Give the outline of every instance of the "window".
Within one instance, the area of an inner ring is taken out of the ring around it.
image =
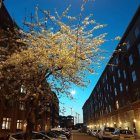
[[[126,73],[124,69],[123,71],[124,79],[126,79]]]
[[[115,87],[114,90],[115,96],[117,96],[117,89]]]
[[[138,45],[138,50],[140,56],[140,42]]]
[[[123,91],[123,87],[121,82],[120,85],[120,91]]]
[[[130,48],[130,44],[129,40],[126,44],[126,48],[129,49]]]
[[[118,70],[118,76],[120,79],[120,70]]]
[[[111,106],[112,105],[109,105],[109,109],[110,113],[112,109]]]
[[[138,26],[135,30],[135,34],[136,38],[139,36],[140,32],[138,28]]]
[[[108,89],[108,83],[107,85],[107,91]]]
[[[132,53],[129,57],[129,62],[131,66],[133,64],[133,60]]]
[[[17,120],[17,129],[22,129],[23,120]]]
[[[107,79],[107,73],[106,75],[106,81]]]
[[[126,85],[126,91],[128,91],[128,85]]]
[[[115,83],[115,77],[113,75],[113,83]]]
[[[112,89],[110,84],[110,92],[112,92]]]
[[[109,112],[107,106],[106,108],[106,112],[108,115]]]
[[[11,123],[11,118],[3,118],[2,127],[2,129],[10,129]]]
[[[19,105],[19,110],[25,110],[25,103],[24,102],[20,102]]]
[[[117,57],[116,60],[116,64],[120,63],[119,62]]]
[[[26,94],[26,89],[24,85],[21,85],[21,87],[20,92],[24,94]]]
[[[134,70],[132,73],[132,78],[133,82],[135,82],[137,78],[136,77],[136,72]]]
[[[119,103],[117,99],[116,104],[116,108],[119,109]]]
[[[114,69],[114,66],[112,64],[111,68],[113,72]]]
[[[105,103],[107,103],[107,100],[105,96]]]
[[[103,84],[105,81],[105,76],[103,79]]]

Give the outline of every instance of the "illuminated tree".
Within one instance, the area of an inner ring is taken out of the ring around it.
[[[34,97],[36,102],[38,102],[41,96],[44,96],[44,92],[42,89],[43,83],[46,82],[48,87],[48,91],[52,90],[58,93],[63,93],[70,96],[69,89],[73,83],[74,84],[83,87],[88,85],[89,82],[85,79],[87,72],[94,73],[97,65],[98,68],[99,62],[103,59],[100,47],[105,40],[106,33],[100,34],[96,36],[93,35],[97,29],[103,28],[106,25],[102,25],[93,20],[92,14],[82,20],[82,13],[85,5],[87,1],[84,2],[81,8],[81,12],[79,18],[73,17],[68,15],[69,7],[63,12],[61,16],[55,11],[56,16],[52,16],[49,11],[43,11],[37,7],[35,17],[31,22],[24,22],[28,29],[28,31],[18,30],[20,34],[20,39],[16,39],[16,42],[22,44],[22,47],[18,50],[9,55],[5,61],[0,66],[1,73],[0,74],[0,78],[6,80],[1,87],[5,97],[8,98],[16,97],[16,99],[25,101],[31,97]],[[25,94],[18,94],[22,86],[24,86]],[[4,93],[5,87],[9,85],[9,91]],[[42,13],[40,14],[44,16],[39,17],[37,13]],[[36,106],[38,104],[35,102]]]

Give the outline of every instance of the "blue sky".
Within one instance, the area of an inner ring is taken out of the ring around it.
[[[83,17],[84,17],[92,13],[95,20],[100,23],[107,24],[108,26],[103,29],[103,32],[107,32],[108,34],[107,39],[111,40],[117,36],[122,36],[124,33],[131,20],[137,9],[140,4],[140,0],[89,0],[85,7],[85,12],[84,10]],[[45,10],[49,10],[52,14],[53,13],[55,8],[59,13],[63,12],[71,3],[71,8],[69,14],[71,15],[78,16],[79,14],[80,9],[82,1],[83,0],[14,0],[8,1],[10,0],[4,0],[5,5],[9,12],[11,16],[22,29],[23,27],[22,23],[26,15],[27,16],[29,17],[32,12],[34,15],[34,10],[36,5],[38,4],[41,8]],[[105,54],[106,58],[101,64],[101,68],[96,70],[97,74],[93,75],[87,75],[87,77],[91,82],[87,88],[83,89],[76,86],[73,86],[71,90],[74,90],[75,92],[74,96],[74,100],[70,100],[65,97],[61,97],[60,102],[64,103],[64,104],[66,111],[64,115],[71,115],[71,108],[73,109],[72,114],[72,115],[76,116],[76,112],[80,114],[79,118],[79,122],[83,122],[82,107],[88,98],[97,82],[108,61],[110,56],[117,45],[119,43],[116,41],[110,41],[103,44],[102,48],[108,51],[109,52]]]

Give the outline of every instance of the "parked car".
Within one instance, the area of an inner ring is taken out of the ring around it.
[[[71,136],[71,131],[67,129],[59,128],[52,128],[51,131],[62,135],[65,135],[67,138],[68,140]]]
[[[61,134],[61,131],[53,130],[50,131],[54,133],[57,135],[57,136],[63,140],[67,140],[66,134],[65,136],[62,132]]]
[[[52,138],[56,138],[58,140],[67,140],[66,136],[64,135],[59,134],[52,131],[47,132],[43,131],[39,132],[41,133],[48,136]]]
[[[48,136],[42,134],[37,132],[32,132],[32,140],[56,140],[58,139],[48,137]],[[26,133],[20,132],[16,132],[18,133],[13,133],[8,136],[8,140],[24,140],[25,134]]]
[[[91,133],[92,137],[93,135],[94,137],[97,130],[95,129],[96,130],[92,130]]]
[[[87,134],[91,135],[91,131],[93,130],[89,129],[87,130]]]
[[[54,133],[50,131],[49,132],[43,131],[38,132],[45,135],[46,135],[53,138],[59,138],[57,137],[59,136]]]
[[[98,133],[100,132],[100,129],[96,129],[98,130],[93,130],[92,132],[92,136],[98,137]]]
[[[98,135],[101,130],[102,129],[98,129],[96,132],[95,136],[98,138]]]
[[[113,127],[103,127],[99,133],[98,134],[98,138],[103,140],[104,139],[112,139],[112,132],[116,131],[115,130],[115,128]]]
[[[132,131],[124,129],[119,130],[118,128],[116,131],[112,133],[113,135],[112,136],[112,140],[126,140],[124,139],[131,140],[135,140],[134,133],[133,135]]]

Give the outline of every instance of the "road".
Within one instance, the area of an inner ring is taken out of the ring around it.
[[[99,140],[97,138],[90,136],[85,133],[80,133],[77,131],[72,131],[71,139],[69,140]]]

